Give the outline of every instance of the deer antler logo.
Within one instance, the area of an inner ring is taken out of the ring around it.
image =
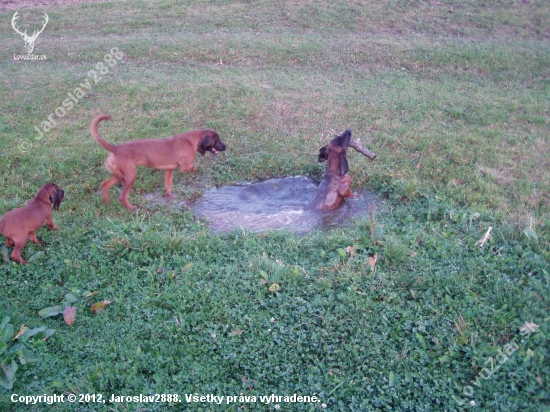
[[[25,43],[25,47],[26,51],[30,54],[33,52],[36,40],[45,28],[49,20],[48,14],[44,13],[45,20],[43,25],[40,30],[35,30],[31,36],[27,35],[27,30],[21,32],[17,26],[16,28],[16,23],[18,18],[19,18],[17,10],[12,18],[11,24],[14,30],[20,35],[21,35]]]

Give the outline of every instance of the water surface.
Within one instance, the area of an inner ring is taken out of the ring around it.
[[[323,211],[305,210],[306,206],[316,191],[318,183],[304,176],[276,178],[263,181],[224,186],[207,190],[202,197],[188,205],[195,213],[199,217],[208,221],[211,229],[216,232],[228,232],[237,229],[253,232],[268,230],[280,230],[304,233],[316,228],[334,227],[352,222],[354,218],[364,215],[368,216],[369,208],[377,205],[374,195],[366,191],[354,191],[356,197],[346,199],[341,207],[332,211]]]

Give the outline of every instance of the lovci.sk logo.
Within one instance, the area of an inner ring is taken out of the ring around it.
[[[46,55],[38,55],[32,54],[35,46],[35,43],[39,35],[43,32],[45,28],[48,23],[49,19],[48,15],[44,12],[44,22],[41,29],[35,29],[32,35],[28,35],[26,30],[22,32],[17,25],[17,19],[19,18],[18,11],[16,11],[13,16],[11,22],[13,29],[21,36],[25,43],[26,55],[14,55],[14,60],[47,60]]]

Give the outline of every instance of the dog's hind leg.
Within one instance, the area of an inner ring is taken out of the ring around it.
[[[16,239],[18,240],[13,240],[13,241],[15,245],[13,250],[10,256],[15,262],[22,264],[27,264],[28,262],[24,260],[21,256],[21,252],[25,245],[26,245],[26,239]]]
[[[109,204],[110,201],[108,192],[110,188],[111,187],[116,184],[120,182],[122,180],[117,176],[114,175],[106,181],[104,181],[101,185],[101,197],[104,204]]]
[[[123,170],[123,189],[121,194],[119,198],[123,205],[130,210],[134,210],[138,207],[130,204],[128,200],[128,196],[134,185],[136,177],[136,172],[135,165],[131,165]]]

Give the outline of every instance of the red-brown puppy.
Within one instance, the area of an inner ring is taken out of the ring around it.
[[[327,161],[326,172],[315,194],[305,209],[324,210],[332,210],[339,207],[344,198],[354,196],[350,189],[351,181],[351,177],[348,175],[347,150],[351,137],[351,131],[347,130],[340,136],[336,136],[329,144],[320,149],[318,160],[320,162]]]
[[[60,204],[64,197],[64,191],[56,185],[52,183],[47,183],[41,187],[33,199],[32,199],[23,207],[12,210],[3,215],[0,219],[0,232],[6,239],[6,247],[15,246],[10,256],[15,261],[22,264],[28,264],[21,256],[21,252],[26,244],[28,239],[37,244],[40,243],[35,233],[45,222],[49,229],[54,230],[59,229],[54,223],[52,216],[52,208],[57,211]]]
[[[196,152],[203,154],[207,151],[216,154],[227,149],[216,132],[210,129],[194,130],[175,135],[171,138],[159,139],[145,139],[126,142],[116,145],[112,145],[100,137],[98,131],[98,125],[101,121],[111,119],[106,115],[100,115],[94,119],[91,125],[91,133],[95,140],[110,152],[106,160],[105,167],[113,174],[109,179],[101,184],[102,200],[106,205],[109,201],[108,191],[110,187],[120,182],[123,182],[123,189],[119,199],[126,208],[133,210],[138,207],[129,203],[128,196],[135,182],[137,165],[165,171],[165,192],[164,196],[168,198],[172,197],[171,187],[173,171],[178,168],[182,172],[192,172],[197,171],[194,162]]]

